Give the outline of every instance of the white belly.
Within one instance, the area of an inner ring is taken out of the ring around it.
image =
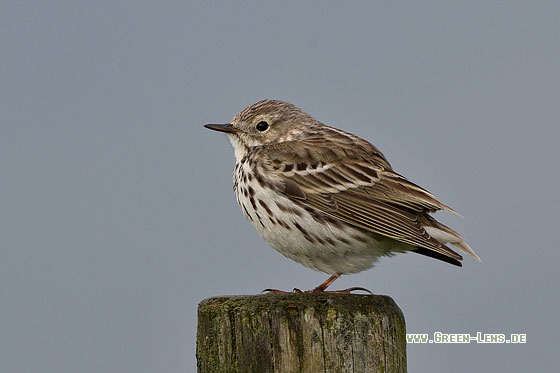
[[[261,237],[272,247],[285,256],[309,268],[329,274],[347,274],[360,272],[372,267],[380,256],[389,255],[393,252],[400,252],[412,249],[409,245],[403,244],[389,238],[349,226],[314,210],[306,210],[303,205],[296,204],[280,193],[252,182],[252,188],[242,181],[235,188],[237,200],[242,209],[245,216],[255,228]]]

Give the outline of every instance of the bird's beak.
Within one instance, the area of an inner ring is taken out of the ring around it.
[[[213,130],[221,132],[230,133],[235,133],[239,131],[229,123],[225,123],[227,124],[207,124],[203,127]]]

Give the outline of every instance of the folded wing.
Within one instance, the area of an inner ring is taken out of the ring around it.
[[[309,206],[343,222],[417,247],[419,253],[437,258],[456,265],[461,265],[462,257],[444,244],[449,243],[480,260],[458,233],[435,220],[429,213],[441,210],[455,212],[451,208],[437,200],[432,194],[393,171],[381,152],[368,142],[364,141],[347,148],[334,143],[310,141],[310,145],[295,152],[289,143],[283,143],[273,149],[267,149],[265,160],[261,166],[269,168],[277,177],[278,189],[297,202]]]

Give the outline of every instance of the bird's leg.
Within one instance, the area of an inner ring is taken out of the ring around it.
[[[295,287],[291,293],[296,293],[300,294],[305,293],[323,293],[346,294],[350,293],[353,291],[363,291],[373,295],[373,293],[367,289],[360,287],[354,287],[342,290],[326,291],[327,288],[337,279],[342,275],[337,273],[336,275],[332,275],[326,280],[314,289],[305,291],[296,288]],[[291,292],[288,292],[276,289],[269,289],[271,288],[263,290],[263,292],[267,292],[273,294],[288,294]]]
[[[338,275],[333,275],[331,276],[325,281],[314,289],[308,292],[315,293],[320,293],[322,292],[340,294],[348,294],[354,291],[363,291],[373,295],[373,293],[367,289],[360,287],[353,287],[342,290],[326,291],[326,288],[330,286],[333,282],[341,276],[340,274],[336,274]]]
[[[295,288],[293,289],[292,293],[318,293],[325,292],[325,289],[333,283],[336,279],[340,277],[340,274],[336,275],[333,275],[329,277],[329,278],[314,289],[312,290],[303,291],[299,289]],[[263,292],[267,292],[273,294],[286,294],[290,292],[288,292],[276,289],[269,289],[271,288],[261,291]]]
[[[315,293],[324,292],[327,288],[329,286],[337,279],[340,277],[340,274],[336,274],[338,275],[332,275],[326,280],[314,289],[309,292],[311,292]]]

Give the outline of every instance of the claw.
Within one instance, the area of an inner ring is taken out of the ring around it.
[[[268,288],[263,290],[262,289],[261,293],[278,294],[287,294],[290,293],[282,290],[276,289]]]
[[[284,294],[299,293],[303,293],[305,292],[301,290],[296,288],[293,289],[292,292],[285,291],[277,289],[268,288],[263,290],[262,289],[261,293],[265,293],[266,292],[270,294]]]
[[[352,287],[347,289],[339,290],[330,290],[328,291],[317,288],[310,290],[303,291],[295,287],[291,292],[277,289],[273,289],[269,288],[262,290],[261,293],[278,294],[290,294],[319,293],[342,294],[350,294],[354,291],[362,291],[371,295],[375,295],[371,291],[365,288],[361,287]]]
[[[353,287],[345,289],[341,290],[326,291],[322,291],[326,293],[343,294],[350,294],[354,291],[362,291],[369,294],[370,295],[375,295],[371,291],[365,288],[361,287]]]
[[[331,285],[341,275],[331,275],[328,279],[315,288],[311,290],[303,291],[295,287],[292,292],[289,292],[281,290],[268,288],[263,290],[261,293],[267,292],[271,294],[286,294],[295,293],[299,294],[304,293],[322,293],[345,294],[349,294],[355,291],[362,291],[367,293],[371,295],[375,295],[371,291],[362,287],[352,287],[344,290],[326,291],[327,287]]]

